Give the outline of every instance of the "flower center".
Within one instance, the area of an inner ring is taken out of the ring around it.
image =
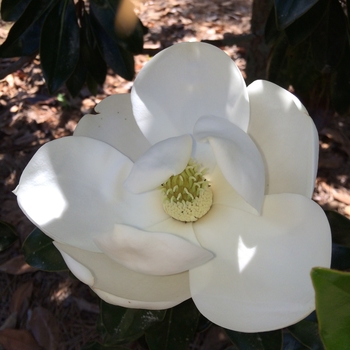
[[[200,165],[191,159],[186,167],[180,174],[171,176],[168,180],[161,185],[162,192],[164,197],[163,205],[165,212],[175,219],[184,222],[192,222],[196,221],[208,212],[212,204],[212,193],[209,182],[204,177],[204,170],[200,170]]]

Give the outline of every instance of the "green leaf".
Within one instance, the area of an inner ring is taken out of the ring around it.
[[[302,344],[293,336],[288,332],[284,332],[283,335],[283,350],[310,350],[309,348]]]
[[[146,340],[150,350],[187,350],[196,333],[199,318],[200,314],[193,302],[191,298],[179,305],[168,310],[164,321],[155,325],[146,331]]]
[[[0,57],[12,57],[29,56],[36,52],[39,48],[40,36],[41,29],[47,13],[51,6],[56,0],[32,0],[26,8],[22,15],[11,28],[5,41],[0,47]]]
[[[18,238],[18,237],[15,232],[15,228],[11,225],[3,221],[0,221],[0,252],[3,251],[11,246]]]
[[[114,72],[122,77],[127,80],[132,80],[135,74],[134,69],[134,59],[132,54],[124,49],[113,40],[104,30],[91,12],[90,16],[91,22],[91,27],[96,40],[97,45],[104,59],[107,64]]]
[[[85,64],[85,60],[81,56],[79,60],[79,61],[70,77],[68,78],[66,82],[66,86],[69,92],[72,96],[72,97],[76,97],[78,95],[82,88],[86,80],[87,76],[87,68]]]
[[[50,93],[57,91],[60,86],[67,80],[74,70],[79,58],[80,41],[79,38],[79,27],[77,21],[74,4],[73,0],[62,0],[55,5],[48,14],[43,25],[41,36],[40,53],[43,72]]]
[[[277,350],[282,349],[283,341],[282,330],[278,330],[269,332],[247,333],[239,332],[225,329],[226,334],[235,345],[241,350],[252,350],[250,349],[259,350],[268,350],[272,349]]]
[[[92,95],[97,95],[98,89],[98,84],[94,79],[90,73],[88,73],[87,76],[87,85],[89,90]]]
[[[334,243],[345,246],[349,248],[350,248],[350,220],[348,219],[344,216],[336,212],[332,211],[325,211],[326,215],[330,225],[332,234],[332,239],[333,243]]]
[[[134,30],[130,33],[123,33],[121,37],[116,34],[115,25],[115,21],[121,0],[91,0],[90,5],[90,9],[96,19],[105,32],[114,40],[117,45],[123,46],[126,50],[131,52],[135,54],[140,54],[143,49],[143,26],[140,20],[137,20],[135,26]]]
[[[313,6],[319,1],[317,0],[302,0],[304,1],[296,0],[275,0],[275,4],[277,23],[279,29],[282,30],[284,29],[309,10]]]
[[[92,342],[94,343],[89,343],[84,345],[81,349],[82,350],[128,350],[130,349],[122,346],[114,345],[116,346],[106,346],[97,342]]]
[[[85,14],[82,19],[82,31],[81,42],[82,48],[81,52],[84,59],[89,72],[93,78],[98,84],[102,85],[105,80],[107,72],[107,67],[105,62],[98,48],[97,41],[93,33],[91,26],[90,17]]]
[[[332,246],[332,255],[331,268],[343,271],[346,270],[350,270],[350,248],[333,243]]]
[[[328,0],[319,0],[313,7],[303,15],[297,19],[287,27],[285,29],[285,33],[291,45],[296,45],[302,42],[314,32],[316,28],[322,20],[325,15],[327,8]]]
[[[316,307],[321,337],[327,350],[331,350],[348,349],[350,342],[350,274],[348,273],[322,268],[314,268],[311,273],[312,280],[316,294]]]
[[[318,327],[317,323],[305,320],[299,322],[287,328],[295,338],[310,349],[315,350],[323,350],[324,347],[320,338]]]
[[[22,247],[26,262],[30,265],[38,269],[49,271],[54,271],[69,270],[63,259],[60,253],[57,249],[53,244],[53,240],[47,236],[39,229],[35,228],[27,238],[24,242]]]
[[[339,2],[337,1],[328,1],[328,7],[327,12],[318,26],[311,36],[311,45],[315,67],[322,73],[329,73],[335,70],[342,58],[347,40],[347,20],[343,10]]]
[[[287,74],[287,70],[288,58],[287,54],[288,46],[288,42],[283,32],[276,42],[271,51],[267,69],[267,80],[271,81],[281,86],[288,86],[289,80]]]
[[[154,324],[162,321],[166,313],[166,310],[152,310],[130,309],[125,308],[109,304],[101,300],[101,319],[104,326],[108,333],[110,334],[114,344],[125,344],[142,336],[145,330]]]
[[[5,21],[17,21],[31,0],[2,0],[1,3],[1,18]]]
[[[273,8],[272,8],[267,18],[264,30],[264,36],[266,44],[270,46],[275,45],[282,33],[277,27],[275,9]]]

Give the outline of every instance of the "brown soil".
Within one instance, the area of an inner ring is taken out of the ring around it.
[[[12,193],[26,164],[41,145],[53,139],[71,134],[80,118],[92,110],[97,103],[110,94],[129,92],[132,84],[109,72],[106,80],[96,96],[91,96],[86,87],[77,98],[71,99],[63,88],[55,97],[48,94],[41,72],[39,59],[35,58],[33,62],[15,71],[0,81],[0,219],[15,225],[20,240],[0,255],[0,343],[6,341],[5,349],[38,349],[38,344],[44,349],[79,349],[87,342],[99,338],[95,326],[99,310],[97,297],[85,286],[67,273],[48,273],[34,270],[25,264],[20,246],[34,227],[18,208],[15,197]],[[152,52],[181,41],[221,40],[225,33],[241,34],[248,33],[250,29],[251,1],[217,0],[195,2],[187,0],[154,0],[136,4],[136,12],[149,29],[144,48]],[[335,210],[350,216],[350,197],[348,176],[350,168],[350,123],[346,117],[336,116],[320,133],[320,154],[319,173],[314,199],[327,209]],[[197,336],[190,349],[223,350],[229,344],[223,334],[215,326],[208,331]],[[222,48],[236,61],[244,75],[245,63],[244,49],[236,46]],[[140,70],[149,57],[140,54],[136,59],[136,72]],[[9,24],[0,23],[0,42],[4,40],[9,29]],[[0,69],[8,69],[17,59],[2,59],[0,63]],[[129,348],[142,349],[136,344],[131,344]]]

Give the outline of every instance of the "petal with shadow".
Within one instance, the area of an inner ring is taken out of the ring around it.
[[[199,241],[203,247],[213,252],[215,256],[211,261],[190,271],[190,286],[192,297],[200,312],[214,323],[226,328],[243,332],[260,332],[283,328],[300,321],[315,309],[314,292],[310,277],[310,270],[316,266],[329,267],[331,255],[331,238],[329,224],[322,209],[315,203],[303,196],[292,194],[266,195],[261,217],[222,205],[214,205],[209,213],[194,225],[195,232]]]
[[[171,138],[159,142],[146,151],[134,164],[129,175],[124,184],[124,185],[131,193],[141,193],[158,188],[162,183],[166,181],[172,176],[181,173],[186,167],[191,156],[192,148],[192,138],[189,134]]]
[[[109,303],[131,308],[156,309],[164,309],[172,307],[182,302],[190,297],[188,277],[187,272],[170,276],[154,276],[142,274],[130,270],[117,263],[102,253],[91,252],[56,242],[55,246],[59,249],[68,266],[76,277],[86,283],[84,279],[87,274],[85,270],[88,270],[93,278],[93,284],[89,284],[92,289],[104,300]]]
[[[95,110],[98,114],[94,115],[89,114],[84,116],[79,122],[74,132],[74,136],[84,136],[96,139],[107,143],[134,161],[140,157],[151,145],[144,136],[137,125],[134,118],[130,98],[130,94],[117,94],[109,96],[96,105]]]
[[[251,117],[248,132],[257,145],[263,157],[266,170],[266,194],[289,193],[295,193],[304,195],[311,198],[314,188],[318,162],[318,135],[314,124],[301,102],[292,94],[273,83],[259,80],[252,83],[248,88],[251,110]]]
[[[116,225],[113,234],[99,236],[95,238],[96,245],[109,257],[127,268],[140,273],[154,275],[170,275],[180,273],[203,264],[213,258],[212,253],[189,241],[173,234],[162,232],[150,232],[137,229],[131,226],[121,225]]]
[[[245,82],[239,70],[231,58],[221,50],[211,45],[203,43],[179,43],[159,53],[146,64],[135,79],[131,94],[133,109],[136,121],[143,133],[150,142],[154,144],[164,139],[185,134],[192,133],[194,124],[200,116],[209,114],[228,119],[246,131],[249,123],[249,105]]]
[[[66,137],[47,143],[38,150],[25,169],[22,175],[18,186],[15,191],[19,205],[28,218],[44,232],[54,240],[88,250],[99,251],[93,241],[95,236],[113,232],[115,223],[131,224],[141,228],[153,225],[167,218],[162,206],[162,199],[160,191],[154,191],[139,195],[134,195],[124,189],[123,184],[131,169],[132,163],[127,157],[106,143],[85,137]]]
[[[194,136],[197,141],[202,142],[208,141],[211,146],[216,159],[217,164],[227,181],[242,197],[245,200],[260,213],[265,191],[265,171],[263,161],[259,151],[252,139],[242,130],[232,123],[225,119],[209,116],[204,116],[199,119],[194,128]]]

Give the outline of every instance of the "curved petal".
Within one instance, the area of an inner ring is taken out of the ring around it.
[[[96,105],[95,110],[98,114],[96,115],[85,115],[79,122],[74,132],[74,136],[84,136],[105,142],[115,148],[134,161],[140,157],[151,145],[144,136],[137,125],[134,118],[131,105],[130,94],[121,94],[119,95],[113,95],[106,98]]]
[[[15,192],[18,198],[19,205],[28,218],[48,235],[55,240],[88,250],[99,251],[93,241],[94,236],[113,232],[115,223],[121,223],[141,228],[149,226],[168,218],[162,207],[162,199],[160,191],[154,191],[139,195],[134,195],[123,188],[123,183],[128,175],[133,163],[125,156],[107,144],[96,140],[84,137],[67,137],[47,143],[39,149],[25,169]]]
[[[122,266],[101,253],[90,252],[56,242],[54,242],[55,246],[59,249],[66,263],[74,275],[83,282],[86,283],[85,278],[87,274],[87,269],[94,278],[91,284],[87,283],[102,299],[109,303],[131,308],[158,309],[163,309],[172,307],[182,302],[190,297],[188,277],[188,272],[169,276],[154,276],[141,274],[128,269]]]
[[[191,156],[192,148],[192,137],[189,135],[182,135],[182,136],[170,138],[159,142],[154,145],[139,158],[134,164],[129,175],[124,184],[124,185],[131,193],[142,193],[157,188],[171,176],[181,173],[186,167]]]
[[[251,110],[251,117],[248,132],[257,145],[264,159],[266,172],[266,193],[270,194],[281,193],[295,193],[304,195],[311,198],[314,189],[318,160],[318,133],[312,120],[308,115],[306,109],[294,95],[274,84],[266,81],[254,81],[248,88]]]
[[[261,217],[220,205],[215,205],[208,214],[194,225],[196,235],[203,247],[214,252],[215,258],[205,264],[190,271],[190,288],[193,299],[201,313],[213,322],[228,329],[245,332],[253,332],[268,331],[282,328],[295,323],[308,315],[315,308],[314,293],[310,277],[311,268],[317,266],[329,267],[331,255],[331,238],[329,224],[322,209],[315,203],[303,196],[291,194],[267,195]]]
[[[243,199],[238,193],[227,181],[218,166],[216,166],[213,172],[207,177],[210,182],[213,193],[213,206],[217,205],[230,207],[244,211],[256,215],[256,210]]]
[[[251,205],[260,213],[265,191],[265,174],[264,165],[259,150],[249,136],[243,131],[235,125],[227,120],[215,117],[207,116],[199,118],[194,128],[194,135],[195,139],[201,142],[209,141],[212,148],[218,165],[224,176],[230,185]]]
[[[180,273],[203,264],[213,258],[212,253],[176,235],[162,232],[151,232],[137,229],[131,226],[121,225],[116,225],[113,234],[99,236],[94,239],[95,243],[105,254],[118,263],[136,272],[153,275],[168,275]]]
[[[185,134],[192,133],[193,126],[200,116],[209,114],[229,119],[241,128],[247,130],[249,119],[249,106],[245,83],[239,70],[233,61],[221,50],[211,45],[202,43],[180,43],[164,50],[158,54],[147,63],[138,75],[134,83],[131,94],[133,109],[136,121],[143,133],[150,142],[154,144],[164,139]]]

